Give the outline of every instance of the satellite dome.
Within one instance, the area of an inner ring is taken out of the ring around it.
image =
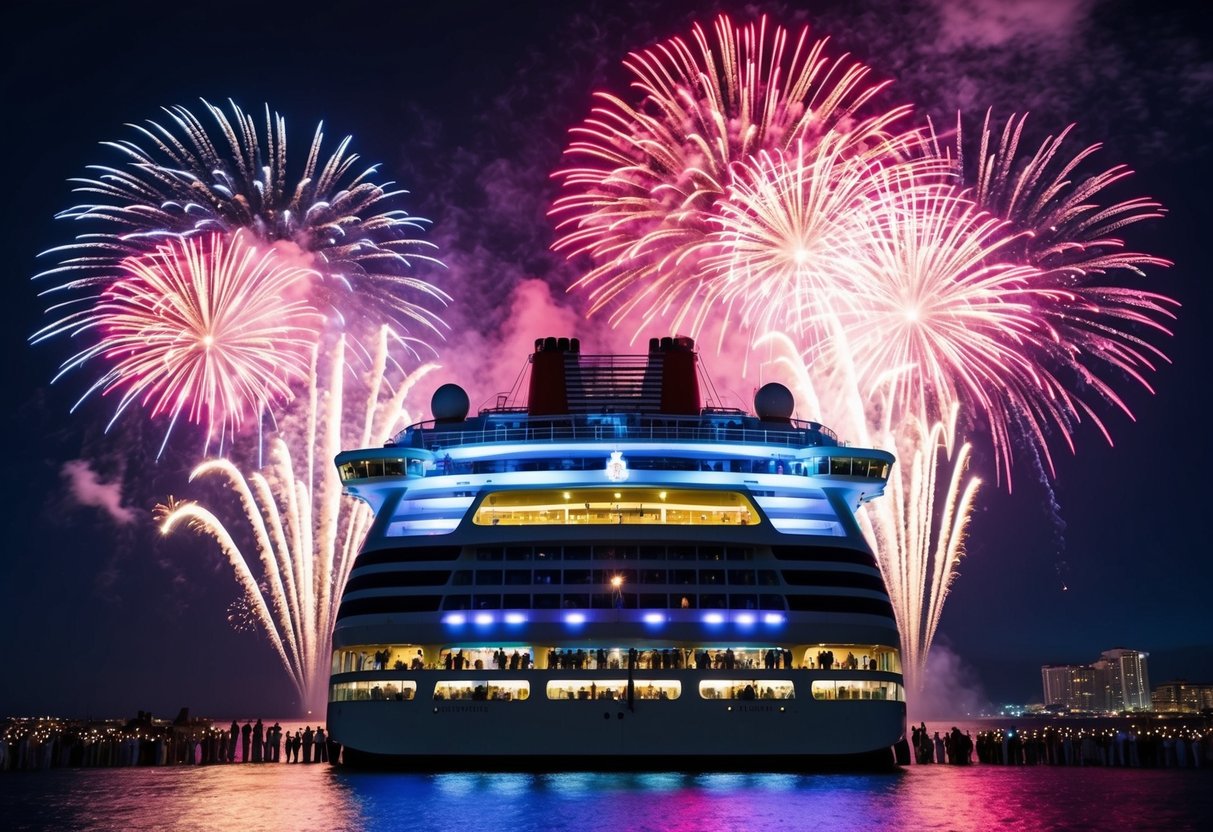
[[[759,418],[764,421],[787,420],[791,417],[795,404],[793,395],[787,387],[779,383],[773,382],[764,385],[756,392],[754,401],[755,411]]]
[[[431,411],[435,420],[442,422],[449,421],[460,421],[466,419],[469,409],[469,399],[467,393],[458,384],[448,383],[440,386],[434,393],[431,400]]]

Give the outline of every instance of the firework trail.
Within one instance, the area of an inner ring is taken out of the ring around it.
[[[183,106],[165,108],[166,121],[130,125],[136,138],[103,143],[124,157],[125,165],[89,167],[89,176],[71,180],[87,200],[57,215],[93,228],[71,243],[43,253],[60,261],[34,278],[55,283],[41,293],[53,301],[48,313],[56,318],[31,338],[38,342],[59,334],[88,335],[95,341],[64,363],[64,371],[93,360],[105,368],[89,392],[123,389],[116,416],[138,400],[154,414],[186,415],[195,422],[206,409],[217,433],[232,429],[245,412],[285,398],[298,380],[298,346],[309,339],[296,329],[283,343],[284,374],[252,373],[251,354],[243,360],[198,360],[198,354],[176,347],[196,341],[222,317],[230,335],[250,322],[239,319],[254,307],[262,314],[272,291],[282,291],[285,313],[297,319],[307,303],[330,328],[340,328],[350,319],[390,317],[400,325],[430,335],[440,335],[441,321],[430,308],[449,300],[443,291],[410,273],[416,261],[439,262],[427,253],[434,247],[416,236],[426,222],[396,207],[404,191],[376,181],[377,166],[358,170],[348,135],[326,156],[322,126],[317,127],[299,171],[288,170],[286,120],[266,107],[263,127],[232,102],[230,115],[203,100],[214,130]],[[273,269],[231,269],[221,256],[244,245],[261,252],[274,251],[280,265],[308,271],[312,278],[287,288]],[[154,327],[169,367],[161,370],[137,350],[138,318],[162,315]],[[179,260],[198,275],[206,270],[232,278],[221,294],[207,295],[212,287],[181,280]],[[425,342],[413,336],[402,343],[421,346]],[[156,307],[153,294],[164,292],[164,302]],[[198,318],[214,312],[215,320]]]
[[[966,473],[973,447],[957,435],[961,425],[987,425],[999,474],[1010,474],[1012,437],[1026,435],[1044,455],[1055,432],[1072,448],[1071,431],[1086,416],[1107,433],[1093,408],[1105,402],[1128,410],[1114,388],[1125,374],[1141,383],[1163,355],[1148,339],[1165,333],[1173,301],[1138,289],[1095,284],[1100,276],[1166,262],[1126,250],[1116,234],[1127,225],[1159,215],[1159,205],[1144,199],[1100,207],[1101,191],[1128,174],[1122,167],[1074,181],[1093,148],[1063,162],[1060,135],[1025,162],[1016,158],[1023,120],[1007,126],[997,152],[990,154],[988,121],[978,153],[977,178],[966,191],[962,153],[941,150],[934,132],[888,134],[901,110],[859,121],[850,113],[877,90],[858,86],[867,70],[858,67],[796,87],[803,94],[830,77],[846,79],[813,131],[801,131],[794,117],[822,110],[782,85],[782,29],[763,59],[766,25],[737,30],[721,17],[716,48],[696,29],[699,56],[677,39],[626,61],[642,101],[635,107],[606,94],[565,153],[586,163],[556,173],[566,191],[551,210],[560,223],[556,249],[588,257],[593,267],[575,286],[588,293],[592,313],[610,305],[611,321],[669,319],[696,329],[711,315],[733,317],[756,336],[756,346],[773,339],[786,346],[784,359],[817,401],[823,391],[844,408],[840,427],[859,442],[896,449],[898,459],[885,497],[862,516],[897,612],[910,687],[916,689],[960,557],[979,480]]]
[[[691,43],[677,37],[642,52],[632,53],[624,63],[642,100],[635,106],[610,93],[596,93],[598,104],[584,124],[571,130],[573,139],[564,153],[570,164],[555,174],[565,192],[551,208],[560,235],[552,248],[569,256],[588,255],[595,265],[575,284],[589,293],[591,313],[609,308],[612,325],[627,321],[639,331],[664,310],[681,307],[683,316],[701,320],[717,297],[703,290],[700,262],[712,249],[704,244],[716,228],[717,207],[728,191],[733,163],[748,161],[763,152],[794,152],[831,136],[833,152],[844,155],[889,154],[905,144],[888,130],[909,111],[904,107],[861,115],[886,84],[869,82],[870,69],[845,55],[832,59],[826,56],[827,40],[811,40],[807,27],[795,36],[765,20],[737,28],[724,14],[715,21],[714,38],[696,24]]]
[[[192,423],[207,425],[207,440],[232,436],[245,418],[262,416],[272,402],[288,402],[306,375],[309,355],[320,337],[324,317],[304,299],[318,273],[283,261],[274,248],[259,249],[245,242],[248,235],[209,233],[185,239],[171,238],[157,245],[149,254],[128,257],[120,264],[125,276],[107,285],[93,304],[71,311],[33,336],[33,343],[64,333],[74,337],[95,330],[96,342],[66,360],[57,377],[93,362],[104,365],[103,375],[89,387],[76,406],[95,393],[120,397],[111,425],[132,403],[142,406],[152,418],[167,413],[171,426],[183,415]]]
[[[234,569],[248,616],[267,636],[303,702],[311,707],[323,702],[332,634],[340,590],[344,586],[372,517],[370,509],[358,501],[343,500],[333,465],[326,463],[345,447],[366,447],[410,420],[403,405],[413,385],[435,367],[427,364],[401,379],[399,369],[391,360],[391,349],[400,347],[398,338],[384,328],[372,353],[371,365],[361,380],[359,394],[347,396],[343,379],[347,372],[346,339],[342,336],[323,359],[315,351],[304,418],[287,422],[282,434],[272,440],[269,464],[263,469],[244,472],[231,459],[210,459],[195,467],[190,479],[216,478],[235,494],[248,525],[241,536],[252,541],[244,547],[217,513],[193,501],[168,503],[158,507],[161,531],[168,535],[181,522],[216,541]],[[254,559],[245,554],[249,547],[257,553]]]

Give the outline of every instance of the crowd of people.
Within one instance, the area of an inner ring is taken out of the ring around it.
[[[60,767],[104,767],[229,764],[234,763],[311,763],[338,762],[342,748],[319,726],[285,732],[279,722],[268,726],[259,719],[241,724],[233,720],[229,727],[214,726],[209,720],[156,720],[142,711],[136,718],[123,722],[96,722],[47,718],[33,719],[10,719],[0,725],[0,770],[27,770]]]
[[[941,764],[964,765],[971,764],[974,747],[974,740],[967,731],[962,734],[958,727],[954,726],[941,737],[939,731],[935,731],[932,737],[923,722],[918,726],[913,726],[910,746],[913,751],[915,764]]]
[[[981,763],[1000,765],[1046,765],[1163,768],[1213,768],[1213,732],[1192,727],[1161,725],[1129,725],[1119,727],[1077,728],[1066,726],[1049,726],[1022,731],[1015,727],[979,732],[976,743],[977,757]]]

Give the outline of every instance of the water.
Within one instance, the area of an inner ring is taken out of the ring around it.
[[[411,831],[530,830],[534,832],[757,832],[763,830],[1120,830],[1207,830],[1213,828],[1213,769],[1183,770],[975,766],[914,766],[897,773],[861,775],[683,774],[674,773],[460,774],[419,775],[349,772],[321,765],[268,765],[54,770],[0,774],[0,827],[6,830],[213,830],[272,832],[276,830],[407,830]]]

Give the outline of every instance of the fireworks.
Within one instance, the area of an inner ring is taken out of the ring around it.
[[[1107,404],[1129,411],[1116,389],[1126,376],[1149,388],[1146,376],[1164,356],[1150,338],[1167,333],[1174,301],[1136,288],[1097,284],[1101,277],[1167,263],[1127,249],[1117,233],[1162,211],[1149,198],[1099,205],[1106,189],[1129,174],[1122,165],[1082,179],[1077,172],[1098,148],[1092,146],[1067,160],[1061,151],[1068,129],[1023,161],[1017,157],[1024,120],[1009,121],[994,152],[987,118],[973,179],[967,179],[959,130],[955,154],[930,133],[889,132],[905,110],[859,118],[881,87],[864,85],[867,68],[822,58],[824,41],[809,46],[805,32],[786,61],[787,32],[761,24],[738,29],[721,16],[713,44],[697,26],[694,50],[677,38],[626,60],[639,101],[631,103],[605,93],[565,153],[582,164],[557,172],[565,191],[552,207],[560,235],[554,248],[592,262],[576,287],[588,293],[591,312],[610,308],[612,324],[667,320],[696,332],[711,317],[739,322],[759,339],[784,332],[806,386],[836,397],[847,414],[840,425],[858,441],[895,447],[899,460],[886,494],[865,520],[896,610],[911,684],[919,679],[962,547],[978,479],[966,474],[972,447],[957,435],[967,425],[988,429],[999,477],[1008,476],[1018,436],[1046,457],[1057,434],[1068,447],[1077,424],[1087,418],[1108,434],[1096,411]]]
[[[310,707],[322,703],[338,597],[373,517],[368,506],[343,497],[334,466],[327,464],[343,447],[364,447],[408,421],[402,405],[411,387],[434,367],[426,364],[393,386],[390,352],[400,341],[383,328],[362,389],[361,407],[349,406],[344,384],[346,339],[341,338],[330,354],[322,358],[313,352],[306,412],[272,441],[268,467],[245,473],[229,459],[209,459],[195,468],[190,479],[217,478],[236,494],[257,556],[251,560],[220,515],[194,501],[170,502],[157,508],[162,532],[167,535],[181,522],[214,539],[230,563],[241,590],[233,622],[239,629],[251,624],[265,633],[304,703]]]
[[[58,217],[100,226],[103,231],[81,235],[75,242],[46,253],[63,257],[59,265],[38,275],[66,280],[52,291],[76,289],[123,278],[126,258],[141,256],[167,237],[245,230],[260,242],[294,245],[323,278],[313,288],[318,307],[340,314],[365,301],[386,305],[400,318],[436,332],[440,320],[425,305],[448,300],[439,289],[407,273],[415,261],[438,262],[426,253],[434,246],[415,236],[428,222],[394,207],[405,192],[389,182],[376,183],[377,165],[356,172],[357,155],[349,152],[349,135],[325,158],[323,124],[317,126],[297,178],[288,173],[286,120],[266,107],[262,131],[253,117],[231,102],[231,118],[218,107],[203,101],[217,134],[213,137],[201,119],[183,106],[164,108],[168,121],[129,125],[138,138],[103,143],[126,158],[125,166],[91,166],[91,177],[74,179],[75,191],[92,199],[62,212]]]
[[[724,15],[716,19],[714,40],[696,24],[692,45],[678,37],[624,61],[643,100],[636,107],[609,93],[598,93],[599,104],[584,124],[570,131],[574,137],[565,154],[574,163],[556,173],[566,192],[552,207],[561,235],[553,247],[569,256],[589,255],[595,265],[576,285],[589,291],[592,313],[609,307],[614,325],[628,318],[640,330],[659,311],[682,305],[685,315],[702,317],[715,297],[700,287],[702,259],[715,249],[705,243],[717,228],[718,206],[728,191],[734,162],[746,163],[763,153],[801,152],[828,137],[841,155],[891,154],[905,142],[888,136],[888,128],[908,112],[906,107],[860,116],[885,85],[868,82],[869,69],[845,56],[829,59],[825,40],[811,40],[806,27],[794,39],[786,29],[762,22],[738,28]]]
[[[317,342],[325,320],[305,299],[312,283],[320,277],[313,271],[283,262],[273,247],[261,251],[247,244],[242,233],[228,240],[221,233],[209,233],[185,239],[170,238],[145,255],[129,257],[120,264],[125,276],[107,285],[86,308],[67,312],[64,317],[34,335],[35,342],[63,333],[75,336],[95,330],[97,341],[65,361],[59,374],[101,363],[105,370],[80,401],[94,393],[118,395],[115,419],[134,402],[146,409],[151,417],[167,414],[172,425],[183,415],[191,422],[207,424],[207,437],[232,435],[245,417],[262,415],[272,401],[287,402],[293,397],[292,387],[305,379],[310,351]]]
[[[207,440],[231,434],[250,411],[260,416],[270,404],[288,400],[303,378],[307,349],[318,340],[321,321],[338,328],[352,317],[388,317],[436,334],[441,322],[426,304],[445,303],[447,295],[409,272],[417,259],[435,262],[415,233],[426,223],[394,207],[404,192],[374,181],[375,166],[357,172],[348,136],[325,157],[323,129],[317,128],[297,178],[288,172],[285,120],[266,109],[264,129],[233,103],[230,118],[219,108],[203,101],[217,132],[213,138],[199,118],[183,107],[167,108],[168,122],[131,125],[141,139],[105,143],[128,159],[124,167],[93,166],[91,177],[72,180],[89,199],[58,216],[100,228],[48,253],[62,259],[35,279],[60,281],[42,294],[63,299],[49,307],[56,320],[33,335],[35,342],[63,333],[93,340],[64,364],[64,371],[90,361],[104,368],[88,392],[120,392],[116,417],[137,401],[153,415],[170,414],[170,432],[179,416],[208,424]]]

